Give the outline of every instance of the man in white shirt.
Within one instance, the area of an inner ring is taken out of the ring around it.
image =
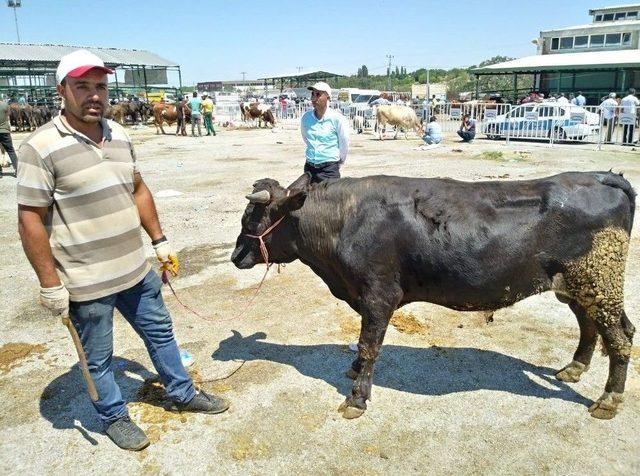
[[[306,112],[301,119],[301,131],[303,140],[306,145],[304,171],[311,174],[311,183],[318,183],[330,178],[340,178],[340,167],[345,161],[348,153],[349,141],[348,137],[349,127],[345,117],[335,109],[327,108],[331,97],[331,87],[325,82],[318,82],[308,88],[311,92],[311,101],[314,109]]]
[[[576,97],[576,105],[582,107],[584,107],[586,104],[586,98],[583,96],[582,91],[578,91],[578,95]]]
[[[605,141],[609,143],[611,142],[613,132],[615,125],[615,121],[616,109],[618,104],[615,99],[616,95],[614,92],[611,92],[608,98],[603,101],[600,105],[604,121],[602,125],[606,126],[606,137]]]
[[[631,144],[634,142],[633,140],[635,125],[635,117],[637,113],[637,109],[640,104],[640,100],[635,96],[636,91],[633,87],[628,90],[628,95],[623,98],[622,99],[620,104],[622,108],[622,112],[628,114],[633,114],[634,118],[632,123],[623,125],[623,144]]]
[[[561,93],[559,98],[557,99],[557,103],[562,104],[568,104],[569,102],[567,98],[566,98],[564,93]]]

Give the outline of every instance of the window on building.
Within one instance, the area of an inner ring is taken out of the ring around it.
[[[590,47],[594,48],[595,47],[600,47],[604,46],[604,35],[591,35],[590,38]]]
[[[602,15],[596,15],[595,17],[595,21],[598,22],[602,21]]]
[[[552,38],[551,45],[551,50],[557,50],[559,47],[559,38]]]
[[[618,12],[620,13],[616,13],[614,17],[615,20],[624,20],[626,16],[626,12]]]
[[[601,21],[613,21],[614,17],[614,14],[612,13],[608,14],[604,14],[603,16],[603,20]]]
[[[573,47],[573,37],[565,37],[560,39],[560,49],[572,49]]]
[[[606,46],[613,46],[620,45],[621,41],[621,35],[622,34],[619,33],[615,34],[606,34],[605,45]]]
[[[622,45],[625,46],[631,46],[631,33],[623,33],[622,36]]]
[[[584,35],[586,36],[576,36],[574,39],[574,48],[587,48],[588,46],[588,36]]]
[[[626,20],[634,20],[638,18],[638,12],[636,11],[632,11],[634,12],[627,12]]]

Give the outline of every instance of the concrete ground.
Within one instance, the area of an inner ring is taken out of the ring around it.
[[[189,313],[164,289],[179,343],[196,357],[191,373],[201,387],[231,399],[230,411],[216,416],[174,414],[163,411],[164,396],[141,340],[119,315],[116,320],[114,368],[135,420],[149,434],[153,445],[138,454],[118,450],[103,433],[88,398],[67,329],[37,306],[38,283],[21,249],[16,226],[15,180],[7,175],[0,182],[0,239],[4,246],[1,278],[0,323],[0,474],[59,474],[184,474],[198,472],[221,474],[410,474],[638,474],[640,470],[640,351],[635,346],[628,376],[625,408],[613,421],[591,419],[586,409],[603,391],[609,362],[597,352],[590,370],[578,384],[566,384],[553,379],[553,372],[569,362],[577,344],[578,326],[570,310],[549,293],[529,298],[497,313],[490,324],[479,313],[462,313],[425,303],[411,304],[396,313],[376,369],[372,399],[363,418],[346,420],[336,411],[352,384],[343,374],[354,357],[347,344],[357,338],[360,318],[345,304],[333,298],[322,281],[298,261],[278,272],[272,270],[255,301],[249,301],[265,267],[240,272],[229,261],[252,182],[267,176],[287,185],[302,172],[303,149],[298,130],[220,130],[217,137],[188,138],[155,135],[151,128],[131,129],[144,179],[154,193],[175,189],[182,195],[155,199],[165,231],[179,252],[183,271],[173,282],[183,302],[207,317],[202,319]],[[451,135],[440,148],[421,152],[419,139],[379,141],[369,134],[352,136],[352,148],[342,175],[359,176],[382,173],[418,177],[448,177],[472,181],[534,178],[570,170],[620,170],[640,189],[640,154],[629,147],[596,152],[591,145],[549,145],[533,142],[494,142],[482,139],[462,145]],[[640,248],[635,227],[626,274],[626,310],[636,327],[640,327]],[[15,133],[16,144],[25,137]]]

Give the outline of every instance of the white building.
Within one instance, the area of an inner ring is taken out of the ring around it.
[[[477,69],[472,72],[477,75],[490,74],[513,74],[517,96],[517,75],[533,74],[536,89],[546,93],[569,93],[582,91],[590,103],[596,103],[603,96],[610,92],[624,93],[630,86],[640,90],[640,4],[630,4],[588,10],[592,18],[591,23],[552,30],[541,31],[538,38],[532,41],[537,47],[537,55],[522,58]]]

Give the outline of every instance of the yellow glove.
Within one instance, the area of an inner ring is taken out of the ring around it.
[[[161,263],[160,270],[163,271],[169,271],[173,277],[177,276],[179,269],[180,265],[176,254],[173,251],[166,237],[162,242],[153,245],[158,259]]]

